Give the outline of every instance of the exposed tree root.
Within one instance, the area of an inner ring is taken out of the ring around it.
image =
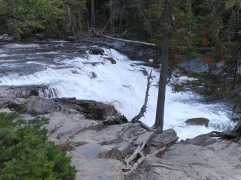
[[[240,140],[241,136],[241,120],[240,120],[237,125],[236,125],[232,131],[228,132],[224,132],[212,131],[210,134],[211,137],[219,137],[224,139],[233,140],[231,141],[238,142]]]

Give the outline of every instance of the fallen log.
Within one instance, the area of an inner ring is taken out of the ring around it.
[[[130,43],[132,43],[144,45],[149,46],[156,47],[156,44],[152,43],[145,42],[139,41],[130,40],[119,38],[117,38],[110,36],[100,34],[99,36],[110,39],[114,40],[119,41]]]

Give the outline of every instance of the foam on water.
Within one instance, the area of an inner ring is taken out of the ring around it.
[[[50,89],[55,90],[57,97],[75,97],[79,99],[86,99],[100,101],[113,104],[116,108],[130,120],[136,115],[137,115],[143,105],[147,81],[147,77],[143,74],[142,70],[144,69],[149,72],[153,69],[151,68],[133,64],[127,57],[112,49],[105,49],[105,55],[89,55],[85,58],[81,57],[77,57],[73,59],[67,59],[63,61],[56,59],[55,62],[59,62],[62,66],[48,65],[48,68],[30,75],[19,76],[17,73],[0,78],[0,85],[20,85],[43,84],[47,85]],[[197,101],[203,97],[189,92],[179,93],[173,93],[171,87],[167,85],[165,108],[165,122],[164,128],[174,128],[177,132],[180,139],[192,138],[197,135],[215,130],[222,130],[228,126],[233,126],[228,117],[229,112],[223,104],[208,104]],[[149,91],[148,108],[145,117],[141,118],[142,121],[150,127],[154,124],[158,91],[156,87],[152,86]],[[198,117],[208,118],[210,121],[209,129],[203,126],[188,126],[183,122],[190,118],[196,118]],[[152,85],[157,84],[159,75],[159,72],[153,70],[153,75],[154,77]],[[107,57],[112,57],[118,62],[115,64],[110,64],[112,63],[104,58]]]
[[[3,46],[6,48],[37,48],[41,46],[38,44],[21,44],[11,43],[10,45],[10,43]]]

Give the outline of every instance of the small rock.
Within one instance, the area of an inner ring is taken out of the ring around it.
[[[202,125],[200,126],[205,125],[205,127],[208,127],[209,121],[208,119],[204,118],[192,118],[185,121],[185,123],[189,125]]]

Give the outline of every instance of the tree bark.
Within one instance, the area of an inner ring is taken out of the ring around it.
[[[170,34],[169,30],[170,22],[170,13],[169,0],[165,0],[164,9],[163,16],[164,14],[164,29],[162,39],[162,52],[161,59],[162,61],[161,70],[159,82],[159,87],[158,96],[156,113],[156,117],[154,127],[158,132],[162,132],[163,131],[164,117],[164,110],[165,98],[166,86],[168,70],[169,58],[169,52]]]

